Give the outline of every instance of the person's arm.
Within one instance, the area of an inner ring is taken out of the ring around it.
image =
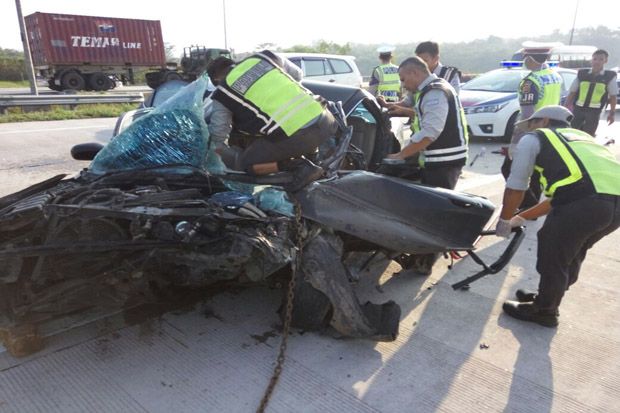
[[[613,95],[615,96],[610,97],[608,102],[609,104],[609,113],[607,117],[608,125],[611,125],[615,120],[615,113],[617,101],[617,96]]]
[[[378,90],[379,78],[377,72],[379,69],[379,67],[376,67],[373,71],[370,78],[369,83],[368,90],[373,96],[378,97],[377,94]]]
[[[301,81],[303,77],[303,73],[301,68],[300,68],[288,59],[284,57],[281,57],[282,62],[284,71],[288,74],[294,79],[299,82]]]
[[[546,215],[550,212],[551,208],[551,199],[546,199],[541,202],[526,210],[517,214],[526,220],[533,220],[539,217]]]
[[[217,149],[219,146],[224,145],[232,129],[232,112],[217,100],[213,100],[211,106],[212,108],[208,126],[209,130],[210,140],[212,147]]]
[[[431,90],[426,95],[422,101],[421,113],[425,114],[420,118],[420,130],[412,136],[408,145],[399,152],[390,156],[390,158],[397,159],[406,159],[422,151],[438,138],[443,131],[446,123],[449,107],[447,98],[443,91],[439,90]]]
[[[565,99],[564,106],[572,112],[574,109],[574,105],[578,91],[579,85],[579,81],[578,77],[576,77],[571,84],[567,98]]]

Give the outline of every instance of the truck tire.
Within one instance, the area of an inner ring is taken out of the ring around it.
[[[83,90],[85,87],[85,80],[79,72],[75,71],[68,71],[62,75],[61,81],[62,89],[65,90],[69,89],[78,90]]]
[[[97,91],[102,91],[109,90],[111,86],[111,82],[108,76],[101,72],[97,72],[89,75],[89,85],[92,90]]]
[[[48,80],[48,85],[49,89],[56,91],[60,91],[62,90],[61,86],[57,85],[56,84],[53,78]]]
[[[182,80],[182,76],[179,74],[175,72],[169,71],[171,72],[167,72],[164,78],[165,83],[166,82],[174,80]]]

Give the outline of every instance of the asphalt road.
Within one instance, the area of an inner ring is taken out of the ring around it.
[[[458,261],[448,271],[449,259],[440,259],[429,277],[420,277],[401,270],[397,264],[379,258],[363,273],[355,287],[362,302],[395,300],[402,308],[400,335],[395,342],[378,343],[367,340],[341,340],[325,335],[296,331],[290,335],[283,372],[268,409],[273,412],[504,412],[613,412],[620,406],[620,308],[618,275],[620,230],[606,237],[590,251],[579,280],[566,295],[561,308],[560,327],[552,329],[521,322],[502,315],[501,304],[519,288],[535,289],[538,281],[535,268],[536,232],[543,221],[528,223],[525,240],[509,265],[502,271],[473,283],[468,291],[453,291],[449,285],[480,270],[469,258]],[[46,350],[19,360],[0,350],[0,412],[40,411],[53,412],[111,411],[188,412],[221,411],[240,412],[255,411],[271,376],[280,340],[277,311],[282,299],[278,290],[259,287],[213,296],[192,311],[168,313],[159,318],[128,327],[112,319],[57,331],[46,338]],[[114,118],[74,121],[0,124],[0,197],[58,173],[74,173],[86,164],[69,159],[69,149],[75,143],[107,140],[111,135]],[[472,167],[468,165],[457,189],[486,196],[498,205],[504,182],[499,174],[500,156],[493,154],[502,144],[475,140],[470,144],[471,159],[480,154]],[[478,245],[478,255],[492,262],[508,242],[487,236]],[[601,136],[620,136],[620,124],[600,128]],[[610,146],[620,156],[620,144]]]

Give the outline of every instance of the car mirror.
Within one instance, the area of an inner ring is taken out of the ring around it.
[[[93,160],[99,151],[105,147],[99,143],[90,142],[92,143],[87,143],[75,145],[71,148],[71,155],[73,159],[78,160],[85,161],[89,161]]]

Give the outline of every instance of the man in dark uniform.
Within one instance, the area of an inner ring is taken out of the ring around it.
[[[610,109],[607,118],[608,124],[611,125],[615,120],[615,112],[617,101],[618,88],[617,83],[617,76],[616,72],[608,70],[604,70],[604,66],[607,62],[608,58],[608,54],[605,50],[599,49],[594,52],[592,56],[592,68],[579,70],[577,78],[573,82],[569,90],[570,92],[566,100],[566,107],[574,113],[574,118],[571,124],[572,127],[582,130],[593,136],[595,135],[601,113],[605,107],[609,102]]]
[[[518,96],[520,108],[520,119],[527,119],[537,110],[545,106],[560,104],[562,78],[545,63],[548,57],[549,49],[526,49],[524,53],[523,65],[530,71],[519,85]],[[522,210],[537,204],[540,198],[541,190],[537,176],[535,175],[520,207]],[[512,153],[523,133],[522,128],[515,127],[501,170],[504,177],[508,177],[510,170]]]
[[[293,64],[269,51],[254,54],[236,64],[232,60],[220,57],[209,65],[208,74],[216,89],[211,96],[213,103],[210,118],[209,131],[216,150],[229,167],[246,171],[251,174],[263,175],[285,170],[293,170],[297,178],[289,190],[296,190],[321,176],[323,170],[301,156],[313,153],[317,147],[337,132],[337,124],[332,114],[326,108],[324,99],[314,95],[300,84],[297,78],[298,70]],[[232,150],[225,144],[233,126],[240,132],[257,138],[242,152]]]
[[[523,121],[530,132],[523,136],[515,149],[510,175],[506,183],[501,214],[496,229],[496,235],[507,237],[513,227],[522,225],[526,221],[547,214],[544,224],[538,233],[537,263],[536,268],[540,275],[538,293],[516,290],[517,301],[506,301],[502,309],[511,317],[550,327],[558,325],[559,307],[566,290],[577,281],[581,266],[588,250],[597,242],[620,227],[620,164],[609,149],[594,142],[593,138],[585,132],[568,127],[572,116],[569,110],[561,106],[545,106]],[[530,177],[535,168],[541,172],[541,183],[548,199],[521,213],[514,215],[522,201]]]
[[[419,129],[410,137],[410,143],[397,153],[387,156],[391,159],[404,160],[419,153],[422,167],[421,183],[453,190],[467,159],[468,143],[467,126],[461,104],[455,91],[447,81],[432,74],[424,61],[417,56],[406,59],[399,67],[400,82],[409,93],[403,101],[395,104],[385,104],[391,114],[399,116],[410,116],[417,113]],[[410,255],[399,261],[404,268],[412,268],[421,275],[429,275],[438,256],[437,254]],[[418,94],[417,98],[413,99],[413,94]]]

